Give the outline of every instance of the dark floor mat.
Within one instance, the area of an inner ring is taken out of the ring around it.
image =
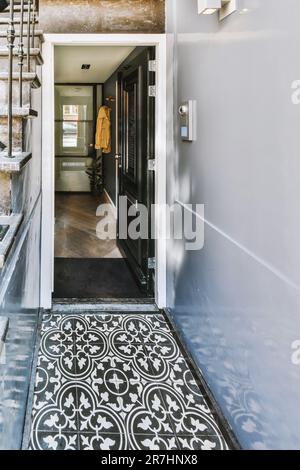
[[[129,267],[124,259],[83,259],[55,258],[55,281],[54,298],[141,298],[146,296],[138,287]]]

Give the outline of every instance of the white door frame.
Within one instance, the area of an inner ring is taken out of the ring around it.
[[[166,35],[156,34],[46,34],[42,49],[44,61],[42,73],[42,228],[41,251],[41,308],[48,309],[52,308],[52,298],[54,275],[54,220],[55,212],[54,207],[55,195],[54,191],[55,185],[54,134],[54,46],[61,45],[128,46],[156,46],[157,72],[156,128],[156,165],[155,188],[155,203],[162,208],[166,203],[166,72]],[[156,231],[156,274],[155,299],[158,307],[162,308],[166,307],[166,235],[165,219],[163,215],[163,211],[157,210],[155,223]]]

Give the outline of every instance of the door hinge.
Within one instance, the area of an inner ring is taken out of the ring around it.
[[[149,72],[156,72],[156,64],[157,66],[156,60],[149,60]]]
[[[154,85],[150,85],[149,88],[149,97],[156,97],[156,86]]]
[[[156,269],[156,259],[154,258],[148,258],[148,269],[152,270]]]
[[[156,160],[154,159],[148,159],[148,171],[156,171]]]

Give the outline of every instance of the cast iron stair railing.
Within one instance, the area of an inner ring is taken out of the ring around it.
[[[8,83],[8,147],[7,154],[8,158],[12,158],[12,142],[13,132],[12,125],[13,127],[12,108],[12,90],[13,82],[12,84],[13,68],[13,53],[15,36],[14,21],[14,0],[10,0],[10,17],[9,26],[7,32],[7,38],[9,54],[9,60]]]
[[[0,271],[4,266],[14,244],[18,231],[23,219],[23,214],[18,212],[23,202],[16,199],[17,194],[21,194],[20,189],[23,180],[21,174],[24,168],[32,157],[31,151],[27,151],[28,145],[28,133],[31,127],[26,125],[27,120],[37,116],[37,112],[31,109],[32,93],[32,88],[39,88],[41,85],[37,71],[37,67],[43,64],[40,48],[43,39],[41,31],[36,31],[35,26],[38,21],[37,15],[39,6],[37,0],[0,0],[0,136]]]
[[[9,23],[7,33],[7,39],[9,54],[8,87],[8,105],[7,109],[8,115],[8,134],[7,157],[12,158],[14,157],[13,152],[13,61],[15,42],[15,15],[16,0],[10,0],[9,7]],[[20,29],[18,49],[19,67],[19,105],[22,109],[23,101],[23,76],[24,54],[24,31],[25,9],[25,0],[21,0],[17,9],[20,13],[19,23],[20,25]],[[30,49],[34,47],[35,27],[36,20],[37,0],[27,0],[26,4],[27,22],[27,72],[30,73]]]

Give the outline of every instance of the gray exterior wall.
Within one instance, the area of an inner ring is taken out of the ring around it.
[[[170,242],[168,254],[168,301],[172,314],[204,376],[244,449],[300,449],[300,414],[299,401],[300,367],[291,364],[292,342],[300,338],[300,224],[299,209],[300,187],[300,107],[291,103],[291,82],[299,78],[299,31],[300,1],[294,0],[265,0],[238,0],[239,11],[219,24],[218,15],[198,16],[196,0],[169,0],[167,4],[168,40],[175,43],[175,56],[170,59],[168,91],[172,85],[171,64],[175,67],[174,103],[169,102],[169,128],[174,114],[175,150],[169,145],[168,168],[168,202],[205,203],[205,247],[200,252],[185,252],[182,241]],[[197,142],[181,144],[178,134],[177,107],[185,99],[197,99]]]
[[[32,145],[33,158],[23,171],[22,178],[22,184],[17,185],[19,190],[14,199],[14,211],[25,215],[9,258],[0,273],[0,316],[8,317],[10,322],[7,339],[4,364],[0,364],[0,449],[19,449],[21,444],[34,347],[35,338],[40,300],[40,238],[41,216],[41,122],[39,118],[30,122],[32,139],[27,144],[28,150]],[[32,107],[41,114],[41,90],[36,90],[32,92],[33,100]]]

